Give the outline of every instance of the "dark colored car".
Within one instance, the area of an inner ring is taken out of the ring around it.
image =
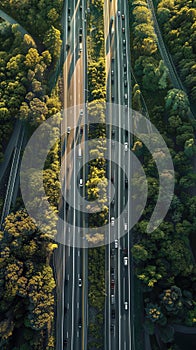
[[[111,311],[111,315],[112,319],[115,319],[115,310],[113,308]]]
[[[111,250],[111,256],[113,257],[115,253],[115,249],[113,247]]]
[[[113,322],[110,326],[111,333],[112,332],[114,332],[114,326]]]
[[[114,279],[112,279],[111,282],[111,288],[114,289]]]

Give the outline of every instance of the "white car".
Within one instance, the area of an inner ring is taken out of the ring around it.
[[[119,17],[121,13],[119,12],[121,11],[118,11],[118,15]]]
[[[67,128],[67,134],[70,134],[71,128],[69,125]]]
[[[124,257],[123,260],[124,262],[124,266],[127,266],[128,264],[128,257]]]
[[[128,142],[125,142],[124,145],[124,150],[127,151],[128,151]]]
[[[114,304],[115,302],[114,295],[112,293],[111,298],[111,304]]]
[[[111,226],[114,226],[115,221],[114,217],[111,217]]]
[[[125,310],[128,310],[128,302],[126,301],[125,300],[124,305]]]
[[[118,240],[116,238],[115,243],[115,248],[118,248]]]
[[[81,177],[79,181],[79,186],[82,187],[83,187],[83,179]]]
[[[80,146],[78,149],[78,157],[82,157],[82,150]]]
[[[80,277],[78,280],[78,286],[81,287],[82,287],[82,279]]]
[[[124,230],[127,231],[128,227],[127,223],[124,223]]]

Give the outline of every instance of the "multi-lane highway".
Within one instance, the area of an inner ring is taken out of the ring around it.
[[[125,175],[125,170],[130,175],[130,160],[128,156],[127,148],[131,147],[132,139],[131,134],[126,131],[131,129],[131,80],[130,53],[128,13],[128,4],[126,0],[125,1],[109,1],[105,2],[104,12],[106,63],[107,85],[107,101],[116,104],[116,110],[108,110],[108,135],[112,142],[108,142],[110,159],[116,155],[116,166],[113,162],[108,164],[108,177],[113,183],[115,190],[115,194],[110,207],[109,220],[111,220],[111,227],[109,230],[109,235],[114,237],[116,241],[106,247],[106,287],[107,293],[105,313],[105,349],[134,349],[134,334],[132,320],[133,312],[131,298],[133,299],[133,280],[132,275],[130,250],[131,244],[131,233],[125,235],[121,238],[123,229],[124,233],[128,232],[131,225],[130,200],[131,196],[130,193],[131,187],[126,185],[128,180]],[[127,212],[121,215],[122,210],[128,201]],[[113,219],[118,217],[118,223],[112,224]],[[112,198],[109,190],[109,198]],[[113,141],[117,141],[116,145]]]
[[[60,228],[66,238],[65,246],[60,244],[55,256],[55,265],[57,284],[56,349],[87,349],[87,305],[88,287],[87,250],[83,249],[77,247],[77,238],[80,234],[80,225],[84,219],[83,215],[78,211],[74,210],[81,200],[78,194],[78,186],[82,195],[85,187],[83,185],[86,175],[83,170],[78,180],[77,175],[82,164],[82,159],[85,155],[85,149],[81,146],[80,151],[76,150],[76,146],[86,139],[86,131],[82,124],[84,122],[86,95],[87,88],[86,83],[87,60],[86,55],[86,4],[85,0],[72,0],[65,2],[64,16],[64,36],[63,40],[64,52],[63,80],[64,84],[64,120],[62,124],[62,131],[64,135],[62,143],[62,157],[61,161],[63,168],[62,176],[65,195],[65,201],[61,200],[60,211],[65,221],[64,226]],[[73,150],[73,155],[72,159],[68,159],[69,153]],[[72,200],[73,205],[69,207],[68,203]]]
[[[111,126],[114,121],[119,127],[109,129],[110,137],[119,143],[117,151],[110,143],[109,148],[110,153],[117,152],[119,167],[113,164],[108,165],[108,177],[113,180],[115,191],[114,201],[110,209],[110,217],[118,217],[127,201],[129,210],[129,188],[124,173],[121,169],[126,164],[128,173],[130,173],[130,162],[127,151],[119,145],[130,148],[132,140],[126,129],[130,127],[131,116],[128,112],[131,105],[131,89],[129,41],[128,7],[127,0],[121,1],[105,1],[104,18],[106,46],[107,100],[118,104],[118,118],[114,119],[117,114],[109,115]],[[106,250],[106,271],[107,291],[105,320],[105,349],[132,349],[133,337],[131,318],[131,262],[130,251],[131,243],[129,234],[120,239],[122,229],[129,232],[130,222],[130,214],[128,210],[115,226],[110,229],[115,238],[115,242],[108,246]],[[57,349],[67,348],[72,349],[87,349],[87,263],[86,250],[69,247],[65,248],[59,247],[56,265],[57,276],[59,276],[59,291],[57,288],[57,297],[60,301],[57,310]],[[85,102],[85,92],[87,88],[85,81],[86,75],[85,25],[85,3],[76,1],[66,3],[64,35],[65,58],[64,69],[64,108],[74,107],[74,125],[78,125],[80,131],[80,113],[75,106]],[[75,131],[70,128],[73,124],[68,113],[65,125],[65,155],[73,148],[74,155],[73,162],[64,163],[65,170],[64,175],[67,197],[71,192],[74,200],[73,207],[79,199],[76,192],[75,176],[80,166],[80,158],[75,152],[75,146],[83,137],[78,138]],[[78,234],[80,230],[77,226],[82,220],[79,213],[63,204],[64,214],[74,226],[73,233],[67,224],[63,229],[64,233],[73,241]],[[62,269],[58,266],[63,260]],[[84,174],[81,174],[81,179],[84,179]]]

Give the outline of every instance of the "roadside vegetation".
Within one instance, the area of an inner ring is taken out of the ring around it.
[[[182,80],[193,103],[196,103],[196,64],[195,66],[196,58],[196,12],[195,3],[192,1],[186,1],[162,0],[160,1],[156,1],[157,9],[158,20],[160,24],[164,39],[168,49],[173,59],[178,72]]]
[[[162,61],[156,43],[150,12],[145,1],[130,1],[131,9],[131,48],[133,69],[135,78],[133,90],[133,108],[145,113],[147,107],[151,120],[165,140],[171,153],[175,170],[175,191],[169,212],[161,225],[152,233],[146,233],[147,224],[153,212],[159,189],[159,180],[154,161],[146,148],[139,140],[135,140],[134,151],[143,164],[148,181],[151,185],[151,189],[148,194],[148,202],[141,219],[134,229],[134,244],[132,250],[135,263],[135,273],[138,279],[142,282],[145,313],[145,328],[152,337],[153,343],[153,349],[157,349],[156,338],[160,342],[167,343],[168,349],[178,349],[174,342],[174,331],[172,327],[173,323],[183,324],[189,326],[196,326],[196,297],[195,292],[196,274],[196,265],[189,238],[195,231],[196,200],[194,194],[196,183],[196,178],[193,168],[193,160],[196,153],[195,136],[196,122],[189,117],[190,106],[188,98],[185,92],[174,88],[168,78],[167,70]],[[162,1],[159,6],[159,15],[171,17],[174,12],[176,26],[174,34],[170,33],[172,20],[165,21],[164,30],[168,30],[167,39],[172,50],[176,50],[176,63],[179,55],[179,65],[187,64],[186,60],[182,60],[184,51],[183,42],[180,38],[190,38],[185,45],[191,50],[190,60],[193,64],[194,45],[191,36],[192,17],[195,10],[188,7],[178,13],[179,7],[183,9],[186,3],[182,1],[174,6],[174,1]],[[186,25],[190,31],[190,37],[183,28],[183,33],[179,33],[177,44],[172,43],[171,38],[178,30],[178,25],[181,21],[182,12],[186,19]],[[189,89],[192,99],[194,91],[188,83],[193,77],[190,72],[189,77],[186,73],[187,80],[181,75],[183,81]],[[161,10],[164,4],[169,10]],[[186,17],[187,10],[191,16]],[[144,107],[143,97],[147,105]]]
[[[55,282],[51,265],[53,251],[57,246],[52,239],[54,233],[49,228],[46,234],[41,233],[27,213],[21,198],[20,193],[11,214],[5,220],[2,232],[0,232],[0,346],[2,350],[55,349],[54,330],[54,308]],[[1,97],[0,110],[1,140],[0,159],[1,163],[4,158],[4,153],[16,121],[18,119],[25,123],[28,136],[46,119],[60,111],[61,105],[59,99],[57,86],[53,91],[49,90],[48,78],[53,71],[60,52],[61,43],[59,22],[62,10],[62,1],[49,4],[45,7],[45,2],[41,1],[33,5],[28,2],[2,1],[0,7],[27,29],[30,34],[23,37],[19,31],[17,25],[11,25],[1,19],[0,24],[0,65],[1,69],[0,78],[0,93]],[[54,210],[57,211],[60,184],[57,177],[59,166],[59,144],[55,144],[47,158],[43,174],[46,191],[46,196]],[[32,164],[31,175],[36,187],[36,175]],[[34,205],[37,206],[35,197]]]
[[[88,65],[89,113],[96,116],[96,105],[99,105],[101,110],[101,104],[105,102],[106,90],[104,47],[103,16],[103,0],[92,1],[90,8],[91,11],[88,17],[88,36],[87,40],[88,44]],[[107,183],[106,172],[106,165],[104,157],[104,153],[106,148],[106,135],[104,110],[99,116],[99,125],[93,124],[89,126],[89,141],[90,147],[89,152],[94,155],[94,159],[90,162],[88,180],[86,184],[88,199],[92,201],[97,199],[98,207],[98,212],[89,215],[89,227],[94,227],[101,226],[107,223],[108,213],[106,190]],[[88,249],[88,255],[89,301],[89,313],[88,346],[89,350],[103,349],[104,345],[104,317],[105,295],[105,246]],[[96,243],[100,242],[104,242],[104,235],[99,233],[99,229],[98,232],[88,237],[89,241]],[[96,146],[92,143],[94,138],[100,139]]]

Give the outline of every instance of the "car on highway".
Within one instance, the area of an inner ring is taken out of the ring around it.
[[[83,115],[84,113],[83,109],[80,110],[80,115]]]
[[[65,279],[65,284],[68,284],[69,280],[69,274],[66,274]]]
[[[124,263],[124,266],[127,266],[128,264],[128,257],[126,255],[123,259]]]
[[[128,302],[126,301],[125,300],[124,305],[125,310],[128,310]]]
[[[111,16],[110,20],[111,24],[114,20],[114,16]]]
[[[127,80],[124,81],[124,86],[127,87]]]
[[[114,294],[112,294],[111,297],[111,304],[114,304],[115,302]]]
[[[126,45],[126,39],[123,39],[123,45]]]
[[[125,187],[128,187],[128,180],[126,176],[125,179]]]
[[[123,20],[125,19],[125,15],[123,13],[121,17],[122,17],[122,21]]]
[[[113,308],[111,311],[111,315],[112,319],[115,319],[115,310]]]
[[[114,73],[114,70],[111,70],[111,74],[113,77]]]
[[[68,14],[70,14],[71,10],[71,8],[68,8]]]
[[[112,130],[112,136],[116,135],[115,134],[115,130],[113,128]]]
[[[66,46],[66,50],[68,51],[70,47],[70,44],[67,43]]]
[[[114,97],[113,94],[111,99],[113,100],[111,101],[114,101]]]
[[[79,30],[79,32],[81,35],[83,31],[82,26]]]
[[[127,151],[128,151],[128,142],[125,142],[124,145],[124,150]]]
[[[82,187],[83,187],[83,179],[81,177],[79,181],[79,186]]]
[[[118,15],[119,17],[121,13],[120,14],[120,10],[119,9],[117,13]]]
[[[80,157],[81,159],[82,155],[82,150],[80,146],[78,149],[78,157]]]
[[[114,217],[111,217],[111,226],[114,226],[115,222],[115,221]]]
[[[115,239],[114,244],[115,248],[118,248],[118,241],[119,240]]]
[[[127,231],[128,227],[127,223],[124,223],[124,230]]]
[[[115,203],[114,196],[111,202],[112,205],[114,206]]]
[[[79,43],[82,43],[82,34],[79,34]]]
[[[122,27],[122,32],[125,33],[125,29],[126,28]]]
[[[126,101],[128,97],[127,93],[125,93],[124,96],[125,101]]]
[[[126,256],[128,252],[128,250],[129,249],[125,248],[124,247],[123,252]]]
[[[113,334],[114,330],[114,325],[115,324],[111,323],[110,328],[110,329]]]
[[[113,247],[111,250],[111,257],[115,257],[114,256],[115,251]]]
[[[67,134],[70,134],[71,130],[71,127],[69,125],[67,128]]]
[[[66,338],[65,338],[63,344],[64,342],[64,344],[66,347],[68,343],[68,339]]]
[[[127,67],[125,62],[124,64],[124,72],[128,71],[127,70]]]
[[[81,287],[82,287],[82,279],[80,278],[78,278],[78,286]]]
[[[111,279],[111,289],[114,289],[114,283],[115,285],[114,279]]]
[[[68,22],[72,21],[71,20],[71,16],[68,16]]]
[[[83,319],[79,318],[78,323],[78,328],[80,328],[81,330],[82,326],[82,320]]]
[[[112,266],[110,271],[112,276],[114,273],[114,267],[113,268]]]

